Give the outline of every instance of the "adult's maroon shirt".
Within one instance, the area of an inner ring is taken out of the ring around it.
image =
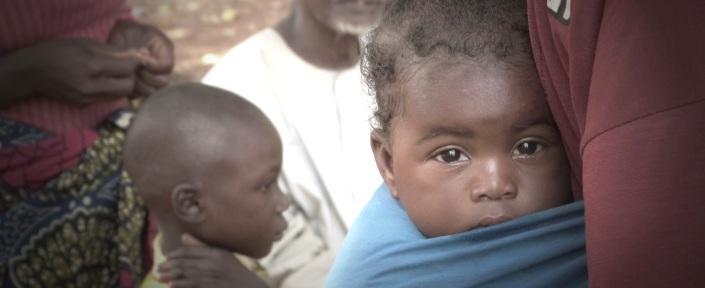
[[[589,282],[591,287],[705,287],[705,1],[678,0],[674,1],[627,0],[601,1],[530,0],[528,12],[533,52],[551,109],[561,131],[574,174],[573,183],[575,196],[585,199]]]

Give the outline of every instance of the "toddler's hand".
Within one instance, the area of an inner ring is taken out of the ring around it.
[[[222,249],[207,246],[189,234],[184,234],[182,238],[183,247],[166,255],[167,261],[158,266],[158,280],[163,283],[168,283],[170,287],[178,288],[195,287],[267,287],[266,283],[252,272],[248,270],[237,260],[233,254]]]

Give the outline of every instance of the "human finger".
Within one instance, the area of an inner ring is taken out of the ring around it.
[[[96,78],[93,82],[94,90],[92,93],[88,93],[88,95],[93,95],[98,98],[113,98],[126,97],[132,94],[134,90],[135,86],[135,81],[134,77],[130,77],[133,75],[129,75],[126,77],[100,77]]]
[[[95,59],[91,60],[95,68],[92,74],[98,76],[126,76],[135,73],[140,65],[145,65],[145,63],[153,61],[147,50],[143,49],[122,49],[106,45],[105,47],[98,49],[94,49]]]
[[[194,265],[189,265],[189,260],[168,260],[157,266],[157,271],[156,275],[159,282],[166,283],[174,280],[186,278],[188,277],[189,267],[192,267]]]
[[[157,89],[151,86],[146,84],[145,82],[140,79],[136,79],[133,92],[130,97],[131,99],[142,98],[146,98],[155,93]]]
[[[204,258],[204,259],[171,260],[169,265],[158,267],[158,281],[165,283],[186,278],[193,279],[197,279],[217,276],[223,273],[223,267],[212,262],[212,259],[208,259]]]
[[[194,247],[207,247],[207,245],[202,242],[192,235],[187,233],[183,233],[185,234],[182,234],[181,241],[183,245]]]
[[[168,283],[175,280],[179,278],[183,278],[183,275],[180,270],[176,269],[160,269],[156,270],[158,271],[155,275],[158,282],[163,283]]]
[[[146,84],[157,89],[161,88],[165,86],[169,83],[170,79],[170,74],[161,74],[153,73],[145,69],[139,69],[137,73],[139,79],[143,81]]]
[[[151,38],[145,46],[149,51],[153,61],[145,64],[145,68],[150,71],[156,73],[169,73],[172,71],[174,63],[174,47],[172,42],[162,33],[155,29],[153,29]]]
[[[194,279],[179,279],[177,280],[172,281],[169,283],[169,287],[174,288],[192,288],[199,287],[197,283]]]
[[[167,259],[172,259],[193,258],[208,258],[216,256],[218,251],[213,248],[202,246],[185,246],[171,252],[166,255]]]
[[[66,100],[81,104],[87,104],[99,101],[124,97],[126,97],[131,94],[134,86],[134,79],[130,77],[117,78],[115,77],[94,77],[83,81],[74,88],[71,93],[63,94]]]

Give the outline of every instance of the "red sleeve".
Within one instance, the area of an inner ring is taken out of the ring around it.
[[[575,156],[582,171],[582,192],[586,205],[588,267],[590,287],[705,287],[705,16],[705,1],[665,1],[609,0],[590,6],[576,2],[569,23],[551,23],[551,27],[559,24],[571,26],[561,48],[575,61],[563,65],[566,83],[550,83],[557,69],[545,64],[554,58],[545,48],[547,35],[556,36],[560,34],[541,31],[541,20],[532,19],[532,34],[532,43],[539,51],[537,62],[553,111],[565,116],[563,126],[576,131],[580,154]],[[533,2],[529,17],[541,17],[540,7]],[[596,31],[594,37],[587,39],[574,34],[584,31]],[[594,29],[584,29],[589,22],[595,22]],[[569,86],[567,90],[551,89],[560,85]],[[574,144],[576,139],[566,139]],[[570,107],[571,111],[560,107]]]

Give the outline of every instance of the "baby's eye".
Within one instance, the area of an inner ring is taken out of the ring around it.
[[[451,149],[447,149],[443,150],[436,154],[434,158],[435,160],[446,163],[452,163],[460,161],[465,161],[469,160],[467,156],[459,149],[455,148],[449,148]]]
[[[541,151],[545,148],[545,144],[532,140],[527,140],[529,141],[524,141],[520,143],[516,146],[512,152],[512,157],[521,157],[519,158],[529,157]]]

